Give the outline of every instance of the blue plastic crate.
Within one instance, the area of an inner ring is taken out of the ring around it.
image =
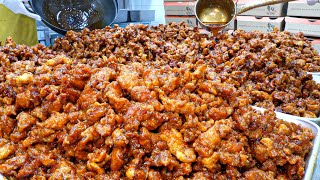
[[[149,25],[152,23],[150,22],[126,22],[124,23],[115,23],[113,24],[118,24],[120,28],[121,27],[124,28],[129,25],[132,24],[140,24]],[[110,26],[113,27],[114,27],[114,25]]]

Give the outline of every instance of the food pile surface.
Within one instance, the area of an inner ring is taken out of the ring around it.
[[[320,108],[320,85],[315,83],[307,72],[320,72],[320,58],[302,34],[290,35],[289,33],[276,31],[269,33],[236,31],[233,35],[221,34],[215,38],[200,33],[198,29],[189,27],[184,23],[161,25],[150,29],[143,25],[134,25],[123,28],[118,27],[92,31],[68,32],[66,37],[57,40],[54,46],[50,48],[39,45],[32,47],[17,45],[10,39],[0,49],[0,171],[5,177],[40,179],[183,179],[303,179],[306,164],[305,158],[312,148],[311,142],[315,135],[311,130],[276,118],[273,110],[306,117],[318,117]],[[270,108],[264,113],[257,112],[249,106],[254,105]]]

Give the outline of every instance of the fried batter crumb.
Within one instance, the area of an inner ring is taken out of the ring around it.
[[[215,39],[207,34],[201,34],[198,28],[192,28],[183,23],[162,25],[149,28],[144,25],[131,25],[125,28],[117,27],[91,31],[87,29],[80,32],[68,31],[65,37],[57,39],[52,49],[39,44],[32,47],[15,44],[11,38],[0,49],[0,173],[9,178],[18,179],[178,179],[303,179],[305,169],[305,158],[312,148],[312,139],[316,136],[311,130],[276,118],[273,110],[306,117],[318,117],[320,112],[320,85],[315,83],[306,71],[320,71],[320,58],[302,34],[291,35],[287,32],[274,31],[270,33],[235,31],[232,35],[220,34]],[[252,104],[269,108],[265,113],[258,112],[250,107]]]

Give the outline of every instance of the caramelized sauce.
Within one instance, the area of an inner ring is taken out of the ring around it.
[[[62,28],[68,30],[81,30],[85,28],[94,29],[98,29],[102,28],[103,22],[103,17],[104,11],[98,1],[94,1],[90,2],[86,2],[80,3],[76,1],[70,1],[68,4],[61,0],[62,5],[56,5],[56,7],[52,7],[52,2],[48,1],[48,3],[44,3],[44,9],[47,13],[46,16],[50,19],[50,23],[54,25]]]
[[[214,26],[222,26],[228,23],[232,18],[224,9],[217,7],[210,7],[203,9],[201,13],[199,14],[199,18],[205,25]]]

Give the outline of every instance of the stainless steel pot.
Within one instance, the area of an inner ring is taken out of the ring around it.
[[[60,34],[64,35],[68,30],[72,30],[79,31],[86,27],[92,30],[95,29],[100,29],[112,24],[117,16],[118,10],[117,0],[65,0],[28,0],[31,5],[32,9],[28,10],[39,15],[42,19],[43,23],[53,30]]]

